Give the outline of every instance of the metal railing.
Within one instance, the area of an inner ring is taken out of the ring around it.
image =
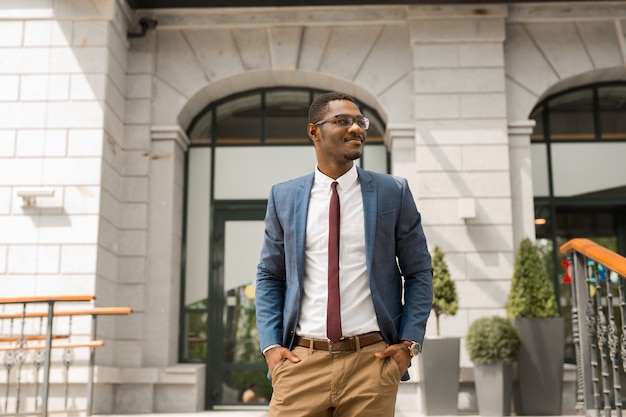
[[[127,315],[133,311],[127,307],[90,307],[85,309],[55,310],[55,306],[60,303],[93,302],[94,296],[77,296],[28,297],[16,298],[0,298],[0,305],[5,306],[13,305],[19,307],[0,312],[0,352],[4,354],[3,362],[6,378],[0,384],[4,386],[2,401],[0,405],[0,416],[39,415],[47,417],[50,392],[50,379],[53,350],[63,351],[60,360],[65,376],[64,402],[63,411],[67,411],[69,391],[69,369],[74,362],[74,350],[81,348],[89,349],[88,366],[86,415],[92,415],[95,354],[95,348],[104,346],[104,341],[96,339],[96,331],[97,317],[103,315]],[[87,335],[79,335],[79,341],[72,340],[77,336],[72,329],[72,318],[79,316],[92,316]],[[27,361],[29,357],[33,363],[28,370]],[[65,318],[66,323],[58,324],[59,318]],[[33,306],[43,305],[48,308],[37,308]],[[26,392],[25,387],[33,388]]]
[[[561,252],[567,254],[567,260],[563,262],[566,269],[566,282],[571,280],[571,306],[572,336],[575,350],[577,379],[576,396],[576,411],[587,416],[599,416],[604,412],[604,417],[610,417],[613,413],[618,417],[622,416],[623,402],[622,385],[626,379],[626,258],[619,255],[587,239],[572,239],[560,248]]]

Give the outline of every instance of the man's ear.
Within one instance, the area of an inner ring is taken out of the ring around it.
[[[307,132],[310,139],[315,143],[318,139],[319,127],[312,123],[307,124]]]

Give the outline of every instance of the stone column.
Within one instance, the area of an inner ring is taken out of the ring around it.
[[[145,294],[146,303],[145,314],[144,364],[148,366],[164,367],[177,362],[178,327],[179,313],[181,257],[184,186],[185,155],[189,141],[185,133],[177,126],[151,126],[152,147],[150,157],[149,201],[148,218],[148,255],[149,263]]]
[[[442,249],[461,298],[461,307],[454,317],[447,317],[441,329],[441,336],[463,337],[475,317],[493,314],[504,314],[514,260],[512,206],[507,121],[506,78],[504,60],[504,43],[506,36],[507,6],[491,5],[414,5],[409,7],[408,19],[413,57],[414,156],[415,178],[413,191],[419,203],[424,229],[430,248],[439,245]],[[461,367],[472,366],[465,351],[461,351]],[[427,328],[427,335],[433,334],[435,327],[431,321]],[[464,400],[459,405],[459,411],[472,406]]]
[[[535,239],[533,188],[532,183],[532,170],[531,157],[530,136],[535,125],[535,120],[511,121],[508,126],[509,144],[509,148],[512,200],[513,234],[515,250],[524,237]]]
[[[393,125],[388,125],[385,137],[385,144],[391,155],[391,174],[407,178],[411,186],[412,190],[417,186],[416,182],[417,180],[415,162],[415,127],[411,124],[397,124]],[[418,197],[414,192],[414,196],[417,200]]]

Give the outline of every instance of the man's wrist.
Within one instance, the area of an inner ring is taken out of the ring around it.
[[[403,339],[399,342],[404,345],[408,347],[407,348],[411,357],[415,357],[421,353],[421,344],[415,341],[408,339]]]
[[[279,344],[273,344],[268,346],[264,349],[263,349],[262,353],[265,357],[266,352],[274,348],[282,346]]]

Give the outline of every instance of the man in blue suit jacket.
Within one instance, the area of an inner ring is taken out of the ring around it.
[[[407,370],[412,357],[420,352],[432,303],[432,265],[418,211],[406,179],[359,169],[353,161],[361,157],[369,123],[351,97],[341,93],[328,93],[318,97],[310,107],[307,131],[316,149],[317,165],[315,173],[273,186],[269,197],[265,221],[265,237],[257,273],[256,297],[257,323],[261,347],[274,385],[269,417],[384,417],[393,416],[399,382],[408,378]],[[341,206],[339,263],[341,340],[332,343],[326,335],[326,304],[328,300],[329,228],[328,204],[331,198],[331,183],[335,183]]]

